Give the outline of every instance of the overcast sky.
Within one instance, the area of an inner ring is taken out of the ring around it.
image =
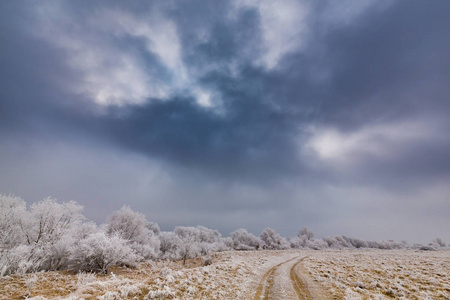
[[[313,1],[232,0],[228,1],[0,1],[0,193],[19,195],[29,203],[51,196],[61,201],[75,200],[85,207],[85,215],[98,223],[125,204],[159,224],[163,230],[172,230],[175,225],[202,225],[219,230],[225,235],[241,226],[258,235],[264,228],[271,227],[286,236],[294,236],[301,227],[309,226],[318,237],[339,234],[374,240],[391,239],[426,243],[439,236],[450,243],[450,1],[325,0]]]

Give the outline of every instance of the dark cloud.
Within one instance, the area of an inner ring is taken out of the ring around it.
[[[343,125],[347,124],[355,126],[369,122],[396,120],[400,118],[411,117],[421,114],[426,110],[439,111],[448,101],[449,90],[442,83],[449,79],[450,57],[446,54],[450,51],[449,28],[446,24],[445,15],[450,7],[448,3],[429,3],[398,1],[387,9],[379,11],[368,11],[355,23],[326,30],[321,36],[318,47],[323,49],[323,59],[328,62],[331,76],[321,112],[335,125]]]
[[[359,12],[345,13],[326,0],[306,5],[305,34],[288,36],[284,41],[293,42],[291,49],[283,44],[267,44],[268,27],[266,12],[256,5],[239,5],[230,1],[211,2],[189,1],[165,3],[139,1],[123,2],[49,2],[27,6],[14,2],[0,4],[0,137],[5,141],[0,148],[0,161],[3,165],[1,188],[24,196],[48,194],[64,198],[84,199],[86,206],[99,207],[103,196],[116,205],[129,194],[136,206],[165,226],[200,223],[226,230],[233,230],[227,222],[231,219],[255,231],[260,227],[273,226],[290,233],[290,226],[304,226],[295,217],[294,210],[309,225],[318,226],[323,233],[328,232],[324,224],[352,232],[344,217],[354,212],[363,215],[352,220],[360,225],[364,216],[385,221],[388,209],[366,211],[383,196],[403,207],[409,191],[421,191],[424,202],[433,185],[439,185],[439,200],[449,192],[440,186],[450,175],[449,138],[450,29],[447,19],[450,3],[443,2],[398,1],[394,3],[373,3]],[[448,204],[433,200],[427,213],[431,219],[439,211],[448,212]],[[403,222],[423,208],[418,203],[413,210],[398,209],[398,219]],[[168,181],[142,178],[156,169],[163,169]],[[270,224],[264,225],[251,211],[258,211]],[[266,58],[269,50],[279,54],[279,60]],[[200,102],[202,95],[207,95],[208,104]],[[281,29],[277,35],[292,34]],[[46,171],[45,163],[53,167]]]

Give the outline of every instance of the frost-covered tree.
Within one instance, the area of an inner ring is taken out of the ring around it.
[[[367,241],[368,247],[370,248],[383,249],[387,250],[396,249],[402,249],[404,248],[404,244],[402,243],[396,242],[392,240],[387,240],[385,241],[378,242],[376,241]]]
[[[174,228],[174,233],[183,239],[186,238],[191,238],[197,242],[213,243],[221,241],[221,235],[219,231],[207,228],[203,226],[187,227],[182,226],[178,226]]]
[[[165,259],[169,259],[176,260],[177,258],[177,251],[181,242],[181,240],[179,236],[178,236],[173,232],[163,232],[165,231],[159,233],[161,258]]]
[[[143,214],[133,211],[127,206],[123,206],[121,209],[113,213],[107,220],[104,226],[104,230],[108,236],[117,235],[128,242],[129,245],[146,259],[157,257],[159,250],[160,242],[155,233],[155,231],[159,231],[159,227],[154,223],[148,222]]]
[[[65,234],[69,232],[75,227],[80,225],[84,218],[81,212],[83,208],[74,201],[59,203],[55,200],[50,198],[47,198],[39,202],[31,204],[31,206],[28,213],[24,213],[21,217],[19,225],[28,245],[43,245],[55,243],[57,241]]]
[[[322,239],[327,243],[328,247],[333,248],[340,249],[349,247],[349,245],[347,241],[341,236],[329,236],[331,237],[326,237]]]
[[[175,234],[183,241],[186,242],[194,243],[195,245],[194,249],[200,249],[200,255],[207,255],[211,252],[216,251],[222,251],[227,249],[221,235],[219,231],[207,228],[203,226],[187,227],[179,226],[174,229]]]
[[[31,272],[35,272],[41,270],[42,262],[42,255],[37,255],[31,251],[34,249],[31,246],[22,244],[15,247],[9,250],[2,252],[0,256],[0,276],[3,276],[13,274],[23,274]]]
[[[446,247],[446,244],[441,238],[437,238],[433,241],[433,245],[434,244],[438,247],[442,248]]]
[[[159,235],[160,233],[160,228],[158,224],[154,222],[150,221],[146,223],[146,226],[149,231],[153,232],[154,235]]]
[[[198,243],[191,237],[187,237],[183,239],[182,238],[180,243],[177,248],[177,253],[180,259],[183,260],[183,264],[185,265],[187,259],[195,258],[201,256],[201,249]]]
[[[308,248],[316,250],[320,250],[328,247],[327,243],[321,239],[312,239],[307,241],[306,246]]]
[[[0,259],[4,269],[1,273],[29,272],[43,270],[57,270],[67,268],[69,249],[76,240],[74,233],[78,231],[84,218],[81,214],[82,207],[74,202],[59,203],[55,200],[48,198],[33,204],[28,209],[22,199],[2,199],[2,216],[5,211],[3,208],[7,207],[6,211],[9,217],[1,217],[3,224],[10,222],[12,229],[8,233],[8,239],[9,250],[3,253]]]
[[[297,236],[290,238],[289,241],[291,248],[297,249],[300,248],[305,248],[307,245],[307,240],[306,236],[302,236],[300,237]]]
[[[304,237],[308,240],[312,240],[314,238],[314,234],[313,231],[309,230],[307,227],[303,227],[298,233],[298,237]]]
[[[19,245],[24,242],[24,237],[21,231],[20,224],[23,217],[26,213],[26,205],[25,201],[18,197],[7,195],[0,194],[0,249],[9,249]]]
[[[128,206],[123,206],[120,210],[116,211],[110,216],[108,218],[104,226],[104,230],[106,234],[111,235],[117,235],[126,240],[134,242],[143,243],[147,242],[150,234],[154,234],[146,227],[147,221],[144,215],[140,213],[134,211]]]
[[[70,268],[76,271],[97,272],[107,273],[108,269],[110,266],[119,264],[132,267],[142,258],[128,245],[126,240],[115,234],[108,236],[104,232],[100,231],[89,235],[87,238],[81,240],[72,247],[69,259],[70,261]]]
[[[222,242],[221,234],[216,230],[209,229],[202,226],[190,227],[178,226],[174,229],[174,233],[178,236],[180,240],[180,244],[178,246],[178,254],[185,264],[187,259],[209,254],[212,251],[217,251],[217,248]]]
[[[208,254],[213,251],[220,251],[228,249],[225,244],[220,233],[216,230],[209,229],[202,226],[191,227],[177,226],[173,232],[163,232],[159,233],[161,257],[176,260],[181,260],[185,263],[187,259],[193,258]]]
[[[288,249],[290,246],[286,238],[283,237],[273,229],[269,228],[266,228],[261,234],[260,238],[264,244],[263,247],[266,249],[275,250]]]
[[[246,229],[240,228],[230,234],[231,242],[230,247],[236,250],[257,250],[261,247],[262,243],[261,239],[257,237],[251,233],[249,233]]]

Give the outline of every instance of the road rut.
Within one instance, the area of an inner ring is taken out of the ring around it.
[[[301,261],[307,257],[294,257],[276,265],[269,269],[263,276],[259,284],[254,297],[254,300],[260,300],[277,299],[273,295],[273,291],[274,283],[276,275],[276,271],[282,266],[291,262],[294,260],[299,259],[291,268],[289,274],[289,278],[291,282],[293,288],[298,299],[303,300],[308,300],[313,299],[308,290],[306,286],[297,273],[296,268]]]

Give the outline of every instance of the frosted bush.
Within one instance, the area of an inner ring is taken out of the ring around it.
[[[53,243],[61,239],[63,235],[68,233],[74,227],[79,225],[84,218],[81,214],[83,207],[77,204],[73,201],[62,203],[58,203],[55,199],[47,198],[42,201],[32,204],[28,214],[24,214],[22,217],[20,226],[28,244],[31,245]]]
[[[73,270],[77,271],[98,272],[107,273],[108,267],[113,265],[120,264],[128,266],[135,266],[135,263],[142,258],[133,251],[128,245],[126,241],[117,235],[109,236],[102,232],[98,232],[88,236],[87,238],[82,240],[72,247],[70,257],[70,265]]]
[[[67,269],[69,262],[70,250],[72,246],[76,243],[75,239],[68,235],[60,237],[62,238],[52,244],[42,247],[42,249],[45,253],[43,257],[43,261],[42,268],[44,270],[60,270]]]
[[[306,237],[304,236],[302,236],[300,237],[297,236],[290,239],[289,238],[289,243],[291,248],[302,248],[306,247],[307,241],[308,241]]]
[[[299,237],[304,237],[308,240],[312,240],[314,238],[314,234],[313,231],[310,230],[306,227],[304,227],[299,231],[298,236]]]
[[[48,198],[32,204],[28,209],[21,198],[7,197],[0,195],[0,223],[1,231],[0,236],[2,247],[6,249],[1,255],[0,259],[2,267],[1,271],[3,275],[7,274],[32,272],[42,270],[58,270],[67,268],[68,262],[69,248],[75,241],[72,237],[74,232],[79,228],[84,218],[81,214],[82,207],[73,202],[58,203],[55,199]]]
[[[250,233],[245,229],[241,228],[231,233],[230,238],[231,236],[231,242],[230,247],[236,250],[257,250],[261,248],[262,244],[262,240],[251,233]]]
[[[78,241],[86,238],[90,235],[99,231],[99,230],[96,224],[92,222],[84,222],[86,223],[77,224],[77,226],[71,230],[70,235],[74,240]]]
[[[195,241],[193,237],[185,237],[184,239],[180,239],[180,242],[177,248],[177,258],[183,260],[183,264],[185,264],[187,259],[195,258],[200,256],[201,254],[201,250],[199,246]]]
[[[315,239],[311,240],[308,240],[306,244],[307,247],[311,249],[318,250],[324,249],[328,247],[327,243],[320,239]]]
[[[176,235],[183,239],[189,238],[199,243],[212,243],[221,242],[221,235],[219,231],[207,228],[202,226],[190,227],[177,226],[174,231]]]
[[[2,253],[0,259],[0,266],[2,266],[1,273],[2,271],[2,276],[8,275],[16,273],[23,274],[40,270],[43,262],[43,258],[38,251],[33,252],[33,247],[26,245],[20,245],[8,251]]]
[[[159,236],[160,241],[160,245],[161,257],[165,259],[177,259],[178,254],[177,253],[178,248],[181,243],[181,238],[176,235],[175,233],[171,232],[161,232]]]
[[[263,245],[264,249],[275,250],[279,250],[286,249],[290,248],[290,245],[286,239],[279,234],[274,230],[270,228],[266,228],[262,233],[260,237],[263,243]]]
[[[19,245],[24,242],[24,237],[21,230],[20,225],[20,221],[22,217],[26,212],[26,205],[25,201],[18,197],[10,196],[0,194],[0,249],[9,249]]]
[[[175,228],[174,232],[179,238],[178,252],[182,259],[185,261],[186,258],[192,258],[204,255],[208,255],[211,251],[218,251],[227,248],[224,242],[220,233],[216,230],[209,229],[202,226],[188,227],[179,226]]]
[[[148,222],[143,214],[131,210],[128,206],[124,206],[119,210],[113,213],[108,219],[104,227],[104,229],[107,235],[116,235],[127,241],[130,247],[132,248],[144,258],[147,259],[155,258],[159,255],[160,242],[156,235],[157,231],[159,234],[159,228],[156,223]]]
[[[429,246],[435,249],[442,249],[446,247],[446,243],[440,238],[436,238],[433,242],[428,245]]]

